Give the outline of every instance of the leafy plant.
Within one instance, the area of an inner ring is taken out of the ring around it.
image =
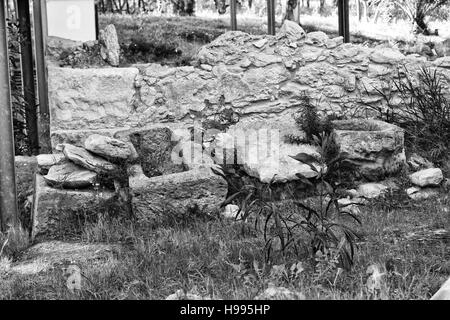
[[[405,67],[398,70],[398,80],[394,80],[392,84],[398,92],[401,100],[401,108],[391,102],[395,95],[390,89],[386,92],[380,89],[376,91],[382,95],[386,103],[384,107],[365,105],[367,109],[374,111],[381,120],[398,125],[405,130],[405,143],[409,150],[414,151],[431,160],[440,164],[444,163],[449,157],[450,143],[450,101],[445,95],[445,83],[443,75],[439,73],[436,69],[422,67],[416,76],[412,76]]]
[[[280,209],[280,203],[275,201],[275,190],[277,186],[273,178],[270,183],[266,184],[247,183],[239,187],[234,184],[237,173],[224,167],[223,172],[213,169],[216,174],[220,175],[229,181],[231,189],[235,190],[222,205],[224,206],[233,202],[238,202],[241,208],[237,214],[242,216],[242,220],[253,220],[255,230],[262,232],[265,243],[266,261],[270,260],[273,254],[280,253],[285,256],[300,256],[306,254],[313,261],[317,252],[326,252],[334,248],[339,250],[339,265],[348,270],[353,265],[355,242],[359,237],[347,224],[349,220],[360,223],[359,219],[345,206],[340,205],[338,201],[344,193],[343,189],[349,173],[353,168],[352,164],[347,160],[345,154],[339,154],[331,136],[323,133],[318,137],[313,138],[319,146],[321,157],[317,158],[307,154],[301,153],[292,158],[310,166],[317,175],[310,180],[301,174],[297,174],[300,184],[314,191],[316,198],[303,200],[305,193],[292,188],[289,196],[292,206],[286,210]]]

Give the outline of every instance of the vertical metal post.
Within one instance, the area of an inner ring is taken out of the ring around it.
[[[31,33],[30,10],[29,1],[27,0],[17,1],[17,8],[19,20],[20,32],[22,37],[21,44],[21,57],[22,77],[26,114],[26,124],[28,139],[32,154],[35,155],[39,153],[39,143],[38,128],[35,89],[33,62],[32,40]]]
[[[231,28],[234,32],[235,31],[237,30],[237,0],[230,0],[230,6],[231,24]]]
[[[15,165],[14,142],[10,89],[10,79],[8,53],[7,31],[6,26],[5,6],[6,0],[1,0],[0,3],[0,225],[1,231],[6,231],[9,226],[15,226],[18,221],[18,215],[17,200],[15,178]]]
[[[339,35],[344,37],[344,41],[346,43],[350,42],[349,20],[349,5],[348,0],[338,0],[338,5],[339,27]]]
[[[33,15],[34,19],[35,41],[36,67],[38,86],[39,108],[40,117],[39,122],[40,131],[39,135],[40,141],[40,153],[47,153],[51,151],[50,142],[50,119],[48,93],[47,72],[46,57],[47,27],[46,0],[33,0]]]
[[[275,35],[275,0],[267,0],[267,5],[268,23],[268,34],[273,35]]]
[[[95,4],[95,25],[96,31],[95,29],[96,34],[96,38],[98,41],[99,37],[99,5],[97,4]]]

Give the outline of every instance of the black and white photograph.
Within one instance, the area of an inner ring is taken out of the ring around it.
[[[297,311],[313,301],[381,301],[450,300],[450,0],[0,0],[0,300],[156,301],[167,319],[245,317],[274,319],[289,308]]]

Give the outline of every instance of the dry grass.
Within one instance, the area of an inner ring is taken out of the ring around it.
[[[375,202],[361,210],[362,226],[360,231],[365,237],[359,244],[354,268],[349,272],[340,273],[331,261],[324,259],[314,271],[308,261],[301,258],[286,258],[281,255],[273,256],[271,263],[264,263],[264,241],[253,230],[252,225],[241,222],[226,221],[219,218],[201,219],[193,218],[187,226],[162,226],[150,229],[115,219],[104,220],[86,225],[82,235],[83,241],[91,243],[116,243],[124,246],[116,261],[105,265],[88,266],[82,271],[88,281],[81,294],[71,294],[65,287],[64,279],[58,271],[52,271],[34,276],[18,276],[0,284],[0,297],[15,299],[163,299],[180,288],[205,297],[225,299],[252,299],[272,282],[304,293],[308,299],[371,299],[366,289],[367,267],[373,264],[387,266],[391,271],[386,279],[386,289],[382,296],[386,299],[429,299],[450,274],[450,260],[449,239],[412,240],[407,236],[410,232],[441,229],[450,230],[449,208],[450,197],[445,193],[439,199],[415,203],[396,198]],[[302,261],[303,272],[293,272],[290,267]]]

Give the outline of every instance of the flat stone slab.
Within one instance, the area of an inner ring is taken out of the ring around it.
[[[50,168],[47,174],[44,178],[47,183],[48,184],[53,187],[60,188],[67,188],[71,189],[86,188],[94,185],[97,178],[97,173],[86,169],[77,165],[73,163],[68,162],[60,165],[55,165]]]
[[[132,144],[117,139],[97,134],[90,135],[85,141],[84,144],[85,149],[97,155],[104,157],[113,161],[116,160],[126,160],[131,158],[137,154]]]
[[[78,147],[68,144],[62,144],[62,150],[67,159],[87,169],[98,173],[102,173],[116,170],[117,166],[102,158],[95,155],[83,148]]]
[[[213,173],[211,168],[204,168],[150,178],[145,176],[140,166],[136,165],[130,169],[131,175],[129,179],[129,185],[132,198],[133,211],[138,220],[145,222],[152,221],[159,215],[165,215],[171,212],[184,214],[193,209],[197,209],[206,213],[210,213],[218,208],[221,203],[225,200],[228,192],[227,182],[221,177]]]
[[[57,165],[59,165],[67,162],[67,160],[64,154],[62,153],[55,153],[53,154],[41,154],[36,156],[38,167],[41,172],[49,170],[52,166]]]
[[[115,194],[113,192],[105,191],[83,190],[66,190],[53,188],[47,185],[43,176],[37,174],[35,178],[35,192],[33,201],[32,218],[32,238],[35,239],[58,239],[65,231],[73,229],[72,223],[76,220],[75,213],[80,212],[89,213],[113,198]]]

